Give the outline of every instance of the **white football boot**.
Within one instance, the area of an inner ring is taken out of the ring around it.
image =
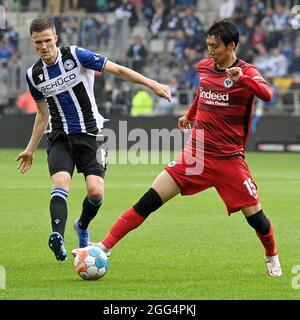
[[[274,255],[276,256],[265,256],[265,259],[267,267],[267,274],[272,277],[279,277],[282,275],[282,271],[278,256],[279,255]]]
[[[108,258],[110,257],[111,253],[111,249],[106,248],[101,242],[97,243],[89,242],[88,245],[90,246],[94,246],[98,247],[104,251],[104,252]],[[84,248],[76,248],[72,250],[72,254],[75,258],[77,255],[77,254]]]

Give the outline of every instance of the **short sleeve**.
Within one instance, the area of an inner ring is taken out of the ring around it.
[[[78,59],[82,66],[86,68],[101,72],[102,71],[104,70],[105,64],[107,60],[107,57],[102,55],[80,47],[76,47],[75,52]]]

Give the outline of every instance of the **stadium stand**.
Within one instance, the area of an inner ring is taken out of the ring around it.
[[[195,94],[197,81],[194,77],[196,63],[188,54],[194,49],[197,60],[208,55],[205,46],[205,31],[212,22],[221,18],[231,18],[238,26],[241,36],[241,41],[237,52],[240,57],[250,62],[257,63],[261,73],[272,80],[275,92],[278,96],[272,108],[264,106],[263,110],[273,115],[286,113],[299,116],[299,88],[295,85],[291,87],[294,76],[299,75],[300,33],[300,24],[296,17],[295,5],[298,1],[262,0],[230,0],[224,1],[196,0],[192,1],[168,0],[149,1],[145,0],[87,1],[62,1],[5,0],[8,24],[6,30],[0,30],[0,39],[4,39],[0,49],[0,53],[7,61],[1,60],[2,65],[0,73],[1,93],[1,103],[4,113],[17,113],[16,99],[26,90],[24,75],[26,70],[36,59],[29,37],[28,31],[30,22],[36,17],[46,15],[54,20],[62,45],[76,44],[84,46],[108,56],[110,60],[132,67],[134,63],[133,58],[126,55],[137,34],[141,38],[147,54],[143,71],[146,75],[168,84],[174,77],[179,81],[175,96],[179,104],[178,108],[174,108],[175,114],[183,114],[193,99]],[[124,101],[130,100],[137,89],[134,85],[129,89],[122,80],[105,75],[96,79],[104,92],[99,102],[104,109],[110,112],[125,114],[130,114],[130,105],[124,105]],[[9,51],[4,43],[8,40]],[[127,96],[125,100],[119,96]],[[281,71],[277,73],[282,63]],[[155,103],[160,102],[155,98]],[[185,75],[185,80],[181,79]]]

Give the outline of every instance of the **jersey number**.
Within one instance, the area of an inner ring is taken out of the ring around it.
[[[252,178],[248,178],[248,179],[244,181],[244,185],[246,186],[248,190],[250,195],[252,196],[256,194],[257,190],[256,192],[256,188],[254,184],[251,179]]]

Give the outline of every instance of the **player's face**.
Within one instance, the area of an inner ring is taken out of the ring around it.
[[[215,38],[215,36],[211,36],[206,39],[206,40],[208,51],[210,56],[213,60],[215,65],[219,65],[222,66],[228,60],[231,55],[232,51],[232,44],[230,44],[226,47],[223,42]]]
[[[45,62],[50,64],[54,62],[56,58],[57,54],[57,49],[56,45],[58,38],[58,36],[54,33],[52,29],[47,29],[41,32],[33,32],[31,36],[34,46],[38,54]]]

